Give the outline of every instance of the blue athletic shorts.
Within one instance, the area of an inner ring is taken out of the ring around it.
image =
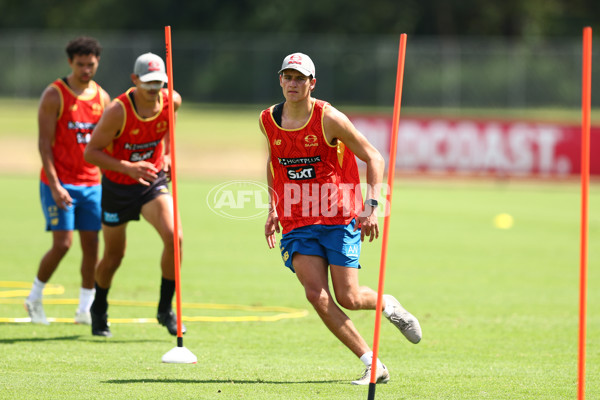
[[[282,257],[286,267],[295,272],[292,263],[294,253],[319,256],[327,260],[329,265],[336,265],[354,268],[360,268],[359,259],[361,247],[361,243],[360,239],[361,235],[360,229],[355,232],[353,231],[357,220],[353,220],[349,225],[311,225],[297,228],[283,235],[280,241],[280,248]]]
[[[78,230],[83,231],[99,231],[101,228],[101,185],[87,186],[82,186],[67,184],[62,185],[68,192],[72,199],[72,205],[65,210],[58,208],[52,196],[49,186],[40,181],[40,195],[43,212],[46,220],[46,231],[57,231],[61,230],[68,231]]]

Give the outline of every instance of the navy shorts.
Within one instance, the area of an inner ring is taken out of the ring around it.
[[[354,268],[360,268],[359,261],[361,246],[361,230],[353,231],[357,220],[353,220],[349,225],[311,225],[297,228],[283,235],[280,241],[280,248],[282,257],[286,267],[295,272],[292,262],[294,253],[319,256],[325,259],[329,265],[336,265]]]
[[[115,183],[104,177],[102,179],[102,223],[108,226],[117,226],[132,220],[139,221],[142,206],[161,195],[169,194],[166,175],[164,171],[160,171],[157,179],[148,186],[140,184],[133,184],[131,185]]]
[[[68,192],[72,199],[72,205],[65,210],[58,208],[52,196],[49,186],[40,181],[40,198],[46,222],[46,231],[71,231],[75,230],[86,231],[99,231],[101,228],[100,218],[101,214],[100,202],[101,194],[101,185],[83,186],[67,184],[62,185]]]

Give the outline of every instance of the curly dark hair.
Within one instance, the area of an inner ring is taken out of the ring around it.
[[[74,39],[67,44],[66,51],[70,60],[72,60],[75,55],[87,55],[92,54],[99,57],[101,52],[102,48],[99,42],[94,38],[85,36],[81,36]]]

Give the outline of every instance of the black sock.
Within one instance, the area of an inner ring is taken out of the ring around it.
[[[160,300],[159,299],[158,312],[162,313],[162,312],[169,312],[172,308],[172,303],[175,290],[175,281],[166,279],[163,277],[161,281]]]
[[[95,297],[90,309],[91,312],[98,315],[102,315],[106,313],[108,308],[107,296],[110,288],[105,288],[107,289],[101,288],[95,281]]]

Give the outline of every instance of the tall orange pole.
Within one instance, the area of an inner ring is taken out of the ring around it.
[[[580,254],[580,302],[579,325],[579,345],[578,368],[578,400],[585,400],[585,373],[586,351],[586,320],[587,298],[587,276],[588,234],[588,206],[590,155],[590,124],[591,102],[591,76],[592,54],[592,30],[590,26],[583,29],[583,56],[582,79],[582,115],[581,156],[581,209]]]
[[[380,329],[382,308],[382,299],[384,287],[388,238],[389,234],[392,199],[395,170],[397,144],[400,114],[404,71],[407,34],[401,34],[397,67],[397,74],[393,115],[388,173],[388,191],[386,197],[386,205],[383,234],[382,239],[382,249],[380,261],[380,266],[375,324],[374,333],[373,356],[373,362],[375,366],[378,358]],[[371,369],[371,373],[368,396],[368,400],[373,400],[375,396],[376,378],[377,367]]]
[[[170,167],[172,187],[174,222],[174,233],[173,237],[174,243],[174,263],[175,273],[176,295],[177,331],[177,347],[183,347],[182,328],[181,299],[180,262],[179,218],[178,207],[176,165],[176,151],[174,129],[174,123],[173,82],[172,54],[171,31],[171,26],[165,26],[166,60],[166,65],[168,81],[168,120],[170,144],[171,167]]]

